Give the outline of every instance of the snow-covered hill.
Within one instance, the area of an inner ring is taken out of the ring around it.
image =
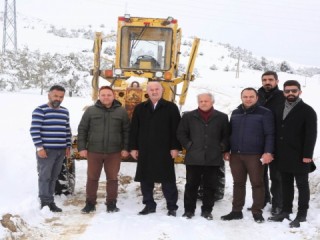
[[[79,96],[84,96],[88,92],[89,84],[91,78],[88,73],[93,64],[92,57],[93,38],[96,31],[100,31],[109,36],[104,42],[102,51],[107,59],[114,59],[116,34],[110,26],[108,27],[103,23],[92,25],[79,25],[75,27],[67,27],[46,22],[40,19],[28,17],[20,13],[17,14],[18,30],[18,53],[14,55],[9,52],[1,56],[0,65],[0,90],[13,91],[20,89],[32,88],[39,84],[40,80],[45,87],[56,82],[60,82],[66,87],[68,91]],[[235,73],[237,67],[238,57],[240,60],[239,68],[241,72],[248,70],[256,70],[260,71],[269,70],[273,70],[278,72],[293,73],[307,78],[320,73],[320,68],[311,67],[297,64],[285,60],[280,60],[268,59],[262,56],[257,56],[253,53],[247,50],[232,46],[227,43],[216,43],[211,40],[206,39],[202,39],[200,46],[195,72],[197,76],[201,76],[201,71],[204,70],[231,72]],[[188,60],[188,56],[192,43],[192,38],[188,37],[184,37],[182,43],[180,69],[183,70]],[[3,15],[0,18],[0,24],[3,25]],[[13,49],[9,43],[8,50]],[[2,31],[0,31],[0,38],[2,39]]]

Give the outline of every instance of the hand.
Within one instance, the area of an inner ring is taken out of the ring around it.
[[[174,149],[170,150],[170,153],[172,158],[176,158],[178,155],[179,151],[177,149]]]
[[[262,165],[263,164],[267,164],[271,163],[273,159],[273,155],[270,153],[264,153],[261,158]]]
[[[303,163],[308,163],[312,162],[312,159],[310,158],[303,158]]]
[[[139,151],[137,150],[131,150],[130,153],[133,159],[134,158],[136,161],[138,159],[138,155]]]
[[[84,158],[87,158],[87,152],[88,154],[87,150],[81,150],[79,153],[80,156]]]
[[[129,152],[126,150],[122,150],[121,153],[122,158],[127,158],[129,156]]]
[[[69,158],[70,158],[71,152],[70,148],[68,146],[66,149],[66,157]]]
[[[45,150],[46,149],[42,149],[38,151],[37,150],[37,154],[39,158],[47,158],[47,154]]]
[[[223,152],[223,158],[225,161],[229,161],[230,159],[230,153],[229,152],[225,152],[224,154]]]

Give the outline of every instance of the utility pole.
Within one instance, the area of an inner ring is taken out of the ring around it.
[[[236,78],[239,78],[240,66],[240,53],[238,56],[237,67],[236,74]]]
[[[17,38],[16,17],[16,0],[4,0],[5,4],[4,15],[3,38],[2,49],[2,53],[4,53],[11,47],[16,53],[17,49]]]

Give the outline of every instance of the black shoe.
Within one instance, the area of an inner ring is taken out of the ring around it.
[[[169,210],[167,214],[169,216],[177,217],[176,216],[176,210]]]
[[[281,212],[281,213],[268,218],[268,221],[278,222],[282,222],[285,218],[286,219],[290,220],[289,215],[289,213],[287,212]]]
[[[296,217],[292,222],[291,221],[289,225],[291,229],[292,228],[296,228],[300,227],[300,222],[306,222],[306,218],[300,218]]]
[[[81,210],[81,213],[88,214],[92,212],[96,211],[95,205],[91,203],[87,202],[89,203],[86,203],[85,207]]]
[[[156,208],[155,207],[151,207],[145,206],[145,208],[137,214],[142,215],[146,215],[151,213],[155,213],[156,212]]]
[[[300,214],[299,211],[295,219],[289,224],[290,228],[296,228],[300,227],[300,222],[306,222],[306,214]]]
[[[194,216],[194,212],[188,211],[187,211],[181,216],[183,217],[187,217],[185,218],[190,219]]]
[[[114,201],[112,202],[106,203],[107,207],[106,211],[109,212],[119,212],[120,210],[116,205],[116,201]]]
[[[272,207],[271,209],[271,213],[273,216],[276,215],[280,214],[282,211],[282,209],[278,207]]]
[[[50,203],[41,202],[41,208],[40,206],[41,209],[45,207],[46,206],[50,207],[49,206]]]
[[[53,202],[51,202],[48,206],[51,212],[62,212],[62,209],[56,206],[57,205]]]
[[[239,212],[235,212],[233,211],[228,214],[221,217],[221,220],[227,221],[234,220],[238,220],[243,218],[243,215],[241,211]]]
[[[201,214],[201,216],[208,220],[213,220],[213,216],[212,216],[211,212],[207,211],[203,211]]]
[[[254,221],[258,223],[263,223],[265,220],[262,215],[263,214],[257,213],[255,214],[253,214]]]

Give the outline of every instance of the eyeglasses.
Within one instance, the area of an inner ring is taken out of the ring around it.
[[[299,91],[299,89],[288,89],[284,90],[284,92],[285,94],[289,94],[290,92],[294,93],[298,93]]]

